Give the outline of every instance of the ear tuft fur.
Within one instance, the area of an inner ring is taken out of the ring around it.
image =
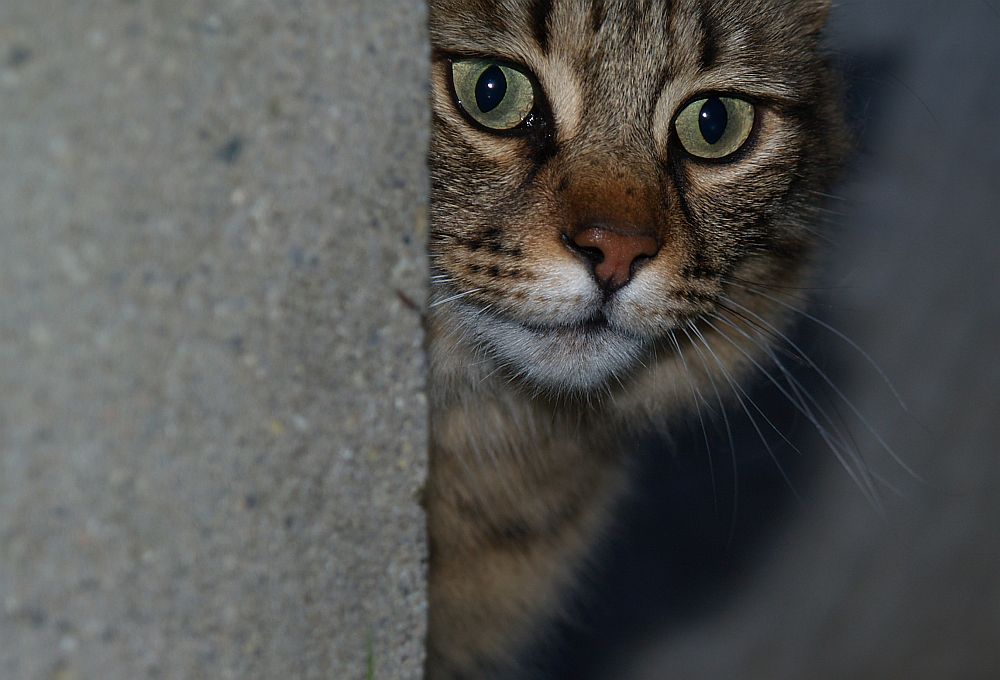
[[[833,0],[796,0],[796,11],[801,12],[803,20],[803,25],[807,26],[810,32],[817,33],[823,29],[827,21]]]

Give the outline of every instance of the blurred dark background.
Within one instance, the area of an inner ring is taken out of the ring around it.
[[[810,365],[785,360],[793,374],[846,429],[875,479],[882,507],[869,501],[813,427],[774,385],[759,375],[750,395],[789,441],[776,434],[753,409],[766,445],[736,402],[727,407],[734,451],[718,411],[705,410],[707,441],[697,417],[675,428],[669,438],[642,442],[635,497],[623,508],[617,528],[604,545],[568,623],[538,647],[537,659],[545,677],[579,680],[629,678],[1000,678],[1000,361],[1000,291],[996,280],[1000,219],[1000,10],[988,0],[950,2],[877,0],[839,3],[833,10],[827,44],[844,75],[858,150],[845,183],[829,201],[825,266],[815,290],[786,292],[813,300],[790,337],[837,386],[843,400]]]

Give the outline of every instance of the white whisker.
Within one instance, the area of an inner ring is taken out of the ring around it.
[[[465,297],[481,291],[482,288],[471,289],[471,290],[456,294],[441,300],[436,301],[430,305],[430,308],[434,308],[445,304]]]
[[[885,441],[879,432],[872,426],[870,422],[827,374],[807,355],[798,350],[802,357],[817,374],[852,412],[896,463],[912,477],[919,481],[924,482],[923,478],[910,467]],[[891,385],[885,375],[868,355],[854,342],[828,324],[790,305],[763,293],[756,293],[806,317],[833,332],[865,356],[887,382],[894,393],[898,395]],[[899,399],[901,406],[905,408],[905,404]]]
[[[784,438],[783,433],[771,422],[759,407],[736,382],[719,357],[696,328],[692,326],[692,330],[701,337],[705,347],[712,356],[719,368],[723,376],[733,389],[735,397],[746,415],[751,425],[757,433],[769,456],[797,501],[802,502],[798,493],[749,409],[742,396],[746,396],[749,401],[775,431]],[[722,337],[729,339],[724,333],[719,332]]]
[[[707,403],[701,393],[697,388],[679,342],[672,330],[669,335],[684,369],[684,373],[692,393],[704,440],[709,465],[715,510],[718,514],[718,506],[717,487],[712,456],[710,440],[708,436],[707,429],[701,407],[701,402]]]
[[[860,452],[850,448],[827,430],[819,421],[814,413],[802,400],[791,395],[763,366],[719,328],[706,318],[705,322],[749,360],[779,391],[794,406],[805,416],[817,431],[868,500],[878,511],[882,511],[881,499],[871,482],[870,472]],[[766,352],[768,348],[752,338],[736,325],[719,315],[711,315],[728,325]],[[796,394],[807,393],[778,360],[775,364],[782,370],[787,380],[792,379],[799,388]],[[837,431],[836,426],[828,415],[810,395],[810,399],[826,421]],[[849,464],[848,459],[853,463]]]

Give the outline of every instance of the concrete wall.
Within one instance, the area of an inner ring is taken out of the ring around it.
[[[268,678],[368,678],[419,678],[425,613],[423,520],[417,499],[425,467],[425,408],[419,315],[404,302],[424,299],[426,84],[425,14],[419,0],[3,0],[0,4],[0,679]]]

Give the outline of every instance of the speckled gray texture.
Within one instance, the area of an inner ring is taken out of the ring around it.
[[[417,500],[425,469],[425,404],[419,315],[403,301],[424,299],[426,88],[425,10],[419,0],[60,0],[2,0],[0,14],[0,677],[5,680],[183,678],[350,679],[367,677],[370,662],[377,678],[419,678],[424,630],[424,524]]]

